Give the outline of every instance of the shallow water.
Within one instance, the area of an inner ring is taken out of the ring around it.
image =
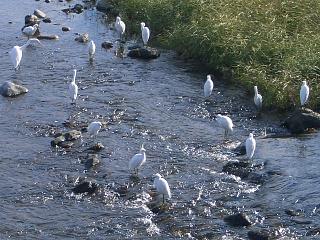
[[[1,220],[0,239],[146,239],[150,238],[163,239],[195,238],[200,239],[246,239],[248,230],[256,228],[270,229],[278,239],[306,238],[307,229],[319,226],[319,198],[320,167],[318,142],[320,137],[318,133],[296,138],[277,139],[269,138],[257,140],[257,149],[254,162],[266,164],[262,172],[268,176],[264,184],[258,185],[221,172],[222,166],[229,161],[241,159],[233,154],[232,148],[245,139],[250,131],[261,137],[265,127],[273,128],[279,126],[279,118],[265,115],[257,120],[252,104],[252,96],[239,88],[216,81],[212,101],[203,101],[202,88],[206,74],[196,63],[179,59],[174,53],[163,50],[160,59],[145,61],[115,57],[115,48],[106,51],[100,47],[104,40],[115,41],[117,36],[106,22],[105,17],[92,8],[79,15],[66,15],[61,10],[69,5],[55,1],[49,4],[30,0],[3,0],[0,11],[2,35],[0,39],[0,66],[2,81],[16,81],[30,89],[28,94],[12,99],[2,98],[0,102],[1,119],[0,162],[0,216]],[[84,151],[91,143],[84,133],[82,146],[66,150],[53,148],[49,145],[54,133],[70,129],[63,124],[71,116],[78,130],[95,119],[108,123],[99,134],[97,140],[107,147],[100,154],[102,162],[97,168],[86,171],[81,161],[87,155]],[[28,48],[24,53],[20,70],[15,73],[7,53],[13,45],[23,45],[26,41],[20,30],[24,23],[24,16],[33,12],[36,7],[48,14],[53,20],[51,24],[41,23],[41,32],[60,35],[59,41],[42,41],[44,46]],[[171,187],[173,196],[164,212],[155,214],[148,207],[153,180],[152,175],[158,172],[165,176]],[[128,171],[128,160],[137,152],[143,142],[147,151],[147,161],[141,170],[139,182],[133,182]],[[223,221],[223,216],[237,211],[246,212],[256,225],[250,228],[235,228],[227,226]],[[99,191],[91,196],[77,196],[70,192],[79,176],[93,180],[99,184]],[[236,127],[229,141],[223,142],[223,131],[217,127],[212,118],[216,113],[225,113],[232,117]],[[87,32],[97,45],[97,51],[93,65],[88,62],[87,46],[74,41],[75,33]],[[67,89],[74,67],[78,72],[76,80],[80,88],[78,106],[72,106],[67,95]],[[286,208],[301,211],[304,219],[312,223],[297,223],[285,212]],[[129,193],[123,197],[119,196],[113,189],[124,185],[129,185]],[[71,27],[71,32],[61,32],[62,25]]]

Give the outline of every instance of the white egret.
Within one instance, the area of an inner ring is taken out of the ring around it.
[[[141,22],[141,30],[142,38],[144,45],[147,45],[148,39],[149,41],[150,33],[150,29],[147,27],[145,27],[145,23],[143,22]]]
[[[120,40],[125,31],[125,24],[121,19],[119,16],[117,18],[116,16],[115,28],[118,33],[119,33],[120,37]]]
[[[254,94],[255,92],[254,99],[254,103],[259,111],[260,109],[261,111],[262,105],[262,96],[258,93],[258,89],[257,86],[254,86]]]
[[[102,123],[98,121],[93,121],[95,122],[91,122],[87,128],[88,132],[88,134],[92,137],[96,137],[102,126]]]
[[[146,151],[143,146],[143,143],[140,149],[140,153],[135,154],[130,160],[129,163],[129,170],[133,170],[137,172],[135,173],[138,174],[138,169],[145,163],[146,159]]]
[[[15,46],[10,50],[9,54],[12,62],[14,66],[15,70],[17,70],[20,64],[22,57],[22,53],[25,48],[34,42],[36,42],[40,44],[41,46],[41,42],[37,39],[32,39],[34,38],[30,39],[24,45],[20,47],[21,46]]]
[[[228,134],[229,133],[233,131],[233,124],[232,120],[228,116],[224,116],[220,114],[218,114],[216,118],[217,124],[218,122],[219,127],[224,128],[225,132],[224,136],[226,137]]]
[[[213,82],[211,78],[211,75],[207,75],[207,79],[204,85],[204,95],[206,98],[210,96],[212,93],[213,88],[214,86]]]
[[[163,178],[162,177],[159,173],[155,174],[154,185],[158,193],[163,195],[163,204],[165,200],[165,195],[168,196],[169,200],[171,197],[171,193],[170,188],[167,181]]]
[[[74,72],[73,75],[73,79],[69,85],[69,95],[71,99],[72,103],[76,103],[76,101],[78,93],[78,87],[75,81],[76,77],[77,70],[75,69],[72,71]]]
[[[309,88],[306,81],[302,81],[302,85],[300,91],[300,98],[301,106],[305,105],[306,101],[307,102],[309,95]]]
[[[248,139],[247,137],[245,145],[246,149],[246,154],[248,159],[252,159],[253,156],[255,151],[256,145],[256,140],[254,138],[252,133],[250,133]]]
[[[89,60],[93,60],[94,55],[96,50],[96,46],[93,40],[91,40],[89,44],[88,50],[89,54]]]
[[[28,38],[28,39],[34,35],[38,29],[39,28],[38,24],[34,24],[36,25],[24,27],[22,30],[22,31]]]

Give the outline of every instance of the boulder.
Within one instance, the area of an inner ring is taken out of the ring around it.
[[[103,48],[107,49],[111,49],[113,47],[113,43],[111,42],[106,41],[102,43],[101,46]]]
[[[75,4],[74,6],[70,8],[63,9],[61,10],[67,14],[72,13],[74,13],[79,14],[83,12],[84,11],[84,7],[80,4]]]
[[[103,144],[99,143],[97,143],[95,144],[91,147],[86,150],[96,151],[94,152],[100,151],[105,148]]]
[[[5,81],[0,87],[0,94],[5,97],[15,97],[17,96],[28,92],[28,89],[24,87],[17,84],[13,83],[9,81]]]
[[[98,189],[98,185],[97,184],[90,181],[88,182],[89,181],[85,181],[81,183],[80,183],[73,188],[72,191],[76,194],[83,194],[81,193],[93,194]]]
[[[87,169],[91,169],[89,168],[96,166],[100,163],[100,158],[99,160],[98,154],[88,154],[87,157],[87,159],[84,164],[85,164],[85,168]]]
[[[312,111],[311,109],[303,108],[302,109],[298,109],[291,114],[283,123],[283,126],[287,127],[291,133],[296,134],[304,133],[307,129],[316,128],[320,128],[320,114]]]
[[[132,58],[149,59],[154,59],[159,57],[160,56],[160,52],[156,48],[146,47],[137,47],[132,49],[128,52],[128,56]]]
[[[35,9],[34,11],[34,15],[38,17],[39,18],[46,18],[46,14],[40,10],[39,9]]]
[[[75,42],[76,41],[83,43],[87,43],[89,41],[89,37],[88,33],[84,33],[80,35],[75,38]]]
[[[32,26],[36,24],[39,24],[40,22],[40,21],[37,16],[33,15],[29,15],[25,16],[25,26]]]
[[[243,179],[248,177],[251,172],[255,170],[252,164],[252,162],[248,161],[230,161],[224,165],[222,170],[223,172],[237,176]]]
[[[224,221],[231,226],[238,227],[248,226],[252,225],[252,224],[248,216],[243,213],[238,213],[224,217]]]
[[[66,31],[64,32],[69,31],[72,29],[69,27],[62,27],[62,31]]]
[[[66,132],[55,135],[55,140],[54,138],[51,142],[51,146],[54,147],[70,148],[71,147],[74,145],[74,141],[80,139],[81,137],[82,136],[80,131],[75,130],[71,130],[71,131]]]

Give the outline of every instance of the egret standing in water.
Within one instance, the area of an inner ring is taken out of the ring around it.
[[[28,39],[33,36],[36,32],[38,30],[39,26],[38,24],[34,24],[36,25],[24,27],[22,30],[22,31],[28,38]]]
[[[301,106],[305,105],[306,101],[307,102],[309,95],[309,88],[306,81],[302,81],[302,85],[300,91],[300,98]]]
[[[163,204],[165,201],[165,195],[168,196],[169,200],[171,197],[171,193],[170,188],[167,181],[163,178],[162,177],[159,173],[155,174],[154,185],[158,193],[163,195]]]
[[[218,114],[216,118],[217,124],[218,122],[219,127],[223,128],[225,131],[224,136],[227,137],[227,135],[233,131],[233,124],[232,120],[228,116],[224,116],[220,114]]]
[[[73,75],[73,79],[69,85],[69,95],[71,99],[72,103],[76,103],[76,101],[78,93],[78,87],[75,81],[76,77],[77,70],[75,69],[72,71],[74,72]]]
[[[134,170],[138,175],[138,171],[141,166],[145,163],[146,159],[146,151],[143,146],[143,143],[140,149],[140,153],[135,154],[130,160],[129,163],[129,170]]]
[[[149,41],[150,33],[150,29],[147,27],[145,27],[145,23],[143,22],[141,22],[141,30],[142,38],[144,45],[147,45],[148,39]]]
[[[99,121],[93,121],[95,122],[91,122],[87,128],[88,132],[88,133],[90,136],[91,137],[95,138],[100,130],[102,126],[102,123]]]
[[[116,16],[115,28],[119,35],[120,35],[120,40],[125,31],[125,24],[121,19],[119,16],[117,18]]]
[[[214,85],[212,79],[211,80],[211,75],[207,75],[207,79],[204,85],[204,94],[205,98],[209,97],[212,93],[212,92]]]
[[[251,160],[254,154],[256,146],[256,140],[254,138],[252,133],[250,133],[248,139],[247,137],[245,145],[246,149],[246,154],[248,159]]]
[[[12,62],[14,66],[14,68],[16,71],[19,67],[22,57],[23,49],[24,51],[26,47],[35,42],[36,42],[41,45],[41,42],[37,39],[29,39],[24,45],[20,47],[21,46],[15,46],[10,50],[9,54]]]
[[[88,50],[89,56],[89,60],[91,61],[93,60],[96,49],[96,46],[93,40],[91,40],[89,44]]]

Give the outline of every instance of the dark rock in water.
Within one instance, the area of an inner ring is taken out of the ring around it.
[[[291,209],[285,209],[285,213],[290,216],[299,216],[302,214],[300,213],[302,212]]]
[[[62,27],[62,31],[70,31],[72,29],[69,27]]]
[[[40,22],[40,21],[37,16],[33,15],[29,15],[25,16],[25,26],[32,26],[36,24],[39,24]]]
[[[250,226],[252,224],[248,216],[243,213],[235,213],[237,214],[230,215],[225,217],[224,220],[226,223],[230,225],[235,227]]]
[[[0,94],[5,97],[15,97],[17,96],[28,92],[28,89],[22,86],[16,84],[9,81],[5,81],[0,87]]]
[[[126,185],[122,185],[124,186],[121,186],[113,190],[116,192],[121,196],[123,197],[123,196],[127,195],[128,191],[128,186]]]
[[[42,21],[45,23],[51,23],[53,21],[51,19],[47,17],[48,18],[44,18]]]
[[[292,221],[298,224],[302,224],[307,225],[312,223],[312,221],[302,217],[295,217],[297,218],[293,218]]]
[[[131,50],[128,52],[128,56],[132,58],[149,59],[154,59],[159,57],[160,55],[160,51],[154,48],[148,47],[138,47],[140,48],[135,48]]]
[[[141,45],[131,45],[133,46],[129,46],[128,49],[129,50],[138,49],[136,48],[141,48]]]
[[[245,155],[246,153],[246,151],[245,142],[243,142],[233,150],[237,155]]]
[[[105,148],[103,144],[99,143],[97,143],[91,147],[86,150],[88,150],[97,151],[95,152],[100,151]]]
[[[98,189],[98,185],[97,184],[90,181],[90,182],[85,181],[81,183],[74,187],[72,190],[75,194],[80,194],[84,193],[93,194]]]
[[[306,236],[319,236],[320,234],[320,227],[316,227],[318,228],[311,229],[307,231]]]
[[[52,1],[50,0],[45,0],[46,3],[50,3]]]
[[[250,172],[247,178],[251,183],[259,184],[260,185],[265,183],[268,177],[267,174],[255,172]]]
[[[224,164],[222,171],[239,177],[243,179],[243,178],[247,178],[249,175],[254,169],[251,161],[233,161],[232,162],[228,162],[225,166]]]
[[[70,8],[63,9],[61,10],[67,14],[72,13],[74,13],[79,14],[83,12],[84,11],[84,7],[80,4],[75,4],[74,7]]]
[[[57,35],[40,35],[36,37],[40,40],[44,39],[47,40],[58,40],[59,38],[59,36]]]
[[[110,1],[103,0],[99,0],[96,5],[96,10],[110,15],[117,16],[119,15],[119,11],[115,8],[115,6],[110,3]]]
[[[260,231],[256,230],[252,230],[248,232],[248,236],[249,240],[267,240],[271,239],[270,236],[270,234],[266,231],[264,230]]]
[[[111,42],[106,41],[102,43],[101,46],[102,48],[109,49],[113,47],[113,43]]]
[[[88,169],[92,167],[97,166],[100,162],[100,158],[99,160],[98,154],[88,154],[87,158],[88,156],[88,158],[86,162],[85,161],[85,165],[86,169]]]
[[[80,131],[75,130],[71,130],[71,131],[63,133],[61,133],[55,136],[55,139],[51,141],[51,146],[55,147],[57,146],[65,148],[69,148],[73,146],[74,144],[73,140],[74,141],[80,139],[81,137],[82,136]]]
[[[311,109],[303,108],[295,111],[284,121],[283,125],[289,129],[291,133],[297,134],[304,133],[306,129],[316,128],[320,128],[320,114],[312,111]]]
[[[39,9],[35,9],[34,11],[34,15],[38,17],[39,18],[45,18],[46,16],[46,14],[40,10]]]
[[[82,34],[74,39],[76,40],[74,41],[77,41],[83,43],[87,43],[89,41],[89,37],[88,33],[84,33]]]

